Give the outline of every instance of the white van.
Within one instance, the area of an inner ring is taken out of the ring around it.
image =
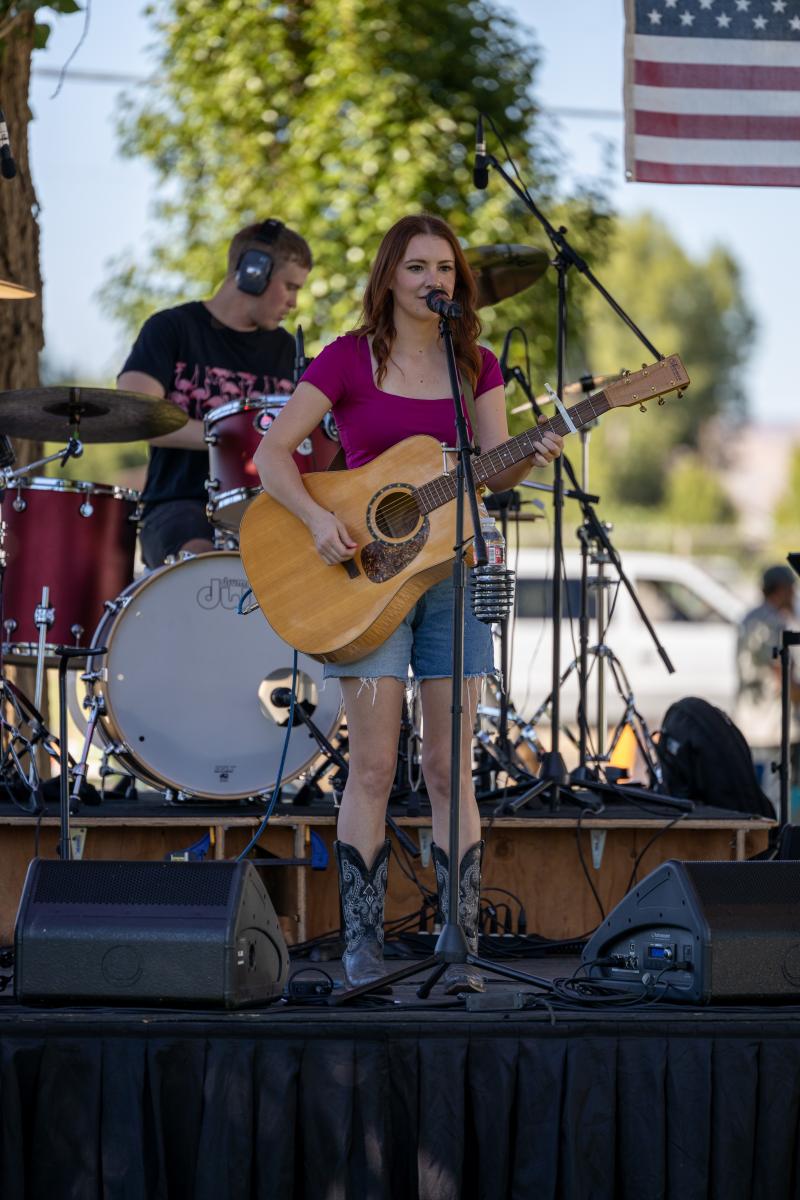
[[[623,567],[676,671],[669,674],[625,586],[619,583],[613,566],[604,566],[604,576],[615,584],[606,590],[611,614],[603,641],[623,667],[639,710],[652,730],[658,728],[670,703],[688,695],[701,697],[731,713],[736,691],[736,639],[738,622],[744,614],[745,604],[692,561],[671,555],[633,552],[620,555]],[[515,618],[510,624],[510,697],[518,714],[529,720],[550,693],[552,672],[552,551],[509,548],[508,565],[517,570]],[[562,594],[561,674],[578,657],[581,557],[576,550],[565,552],[565,583]],[[577,671],[573,671],[561,689],[561,722],[568,724],[575,722],[578,694]],[[614,726],[625,709],[607,664],[605,686],[608,721]],[[597,586],[589,587],[589,647],[598,646]],[[597,712],[597,656],[590,653],[588,700],[590,722]],[[589,561],[589,579],[597,578],[597,567]]]

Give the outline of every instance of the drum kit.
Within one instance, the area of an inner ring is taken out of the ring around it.
[[[209,448],[208,517],[215,530],[215,550],[199,556],[184,555],[134,579],[137,525],[141,512],[140,494],[130,488],[42,475],[42,467],[80,457],[84,443],[124,442],[164,436],[185,424],[186,413],[169,400],[136,393],[75,386],[51,386],[0,393],[0,436],[56,443],[58,451],[26,466],[0,465],[0,619],[3,629],[0,686],[3,702],[0,780],[11,795],[21,781],[32,795],[39,787],[34,751],[38,743],[57,760],[57,743],[40,718],[46,669],[67,661],[86,689],[81,705],[69,707],[83,729],[84,749],[71,770],[73,808],[78,804],[93,740],[100,739],[102,780],[117,773],[142,782],[171,800],[260,800],[273,793],[284,741],[287,712],[273,697],[292,682],[292,651],[263,620],[246,620],[242,602],[249,588],[238,552],[238,529],[243,512],[260,487],[252,456],[261,438],[289,398],[283,394],[235,399],[208,412],[204,437]],[[297,728],[290,742],[282,783],[302,775],[341,726],[338,688],[323,689],[322,665],[300,654],[296,684],[298,697],[321,737]],[[478,286],[479,306],[495,303],[531,285],[547,268],[547,255],[536,247],[483,246],[467,252]],[[294,454],[299,471],[325,470],[340,449],[335,423],[330,414]],[[33,703],[7,675],[8,666],[36,668]]]

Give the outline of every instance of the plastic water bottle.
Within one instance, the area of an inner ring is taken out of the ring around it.
[[[481,530],[486,544],[487,560],[486,565],[473,567],[472,576],[473,590],[472,597],[473,611],[476,617],[484,623],[491,624],[505,620],[509,615],[514,601],[514,572],[508,570],[506,564],[506,544],[502,532],[481,500],[479,507]]]

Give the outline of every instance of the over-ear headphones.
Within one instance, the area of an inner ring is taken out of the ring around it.
[[[249,248],[242,253],[236,267],[235,282],[238,289],[248,294],[259,295],[266,290],[274,269],[274,259],[268,252],[255,248]],[[263,222],[253,236],[253,239],[271,244],[276,243],[285,227],[281,221],[270,219]]]

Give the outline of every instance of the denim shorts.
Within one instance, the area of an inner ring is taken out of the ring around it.
[[[177,554],[181,547],[190,540],[201,539],[213,541],[214,531],[206,516],[204,500],[179,499],[156,504],[144,517],[139,532],[142,557],[146,567],[153,568],[160,566],[168,556]]]
[[[324,664],[324,678],[353,677],[363,679],[394,677],[403,681],[407,680],[409,665],[418,680],[452,677],[452,581],[449,577],[430,588],[419,600],[392,635],[374,651],[355,662]],[[464,674],[468,677],[484,676],[493,670],[493,641],[490,627],[477,619],[471,610],[471,592],[468,584],[465,595],[464,646]]]

